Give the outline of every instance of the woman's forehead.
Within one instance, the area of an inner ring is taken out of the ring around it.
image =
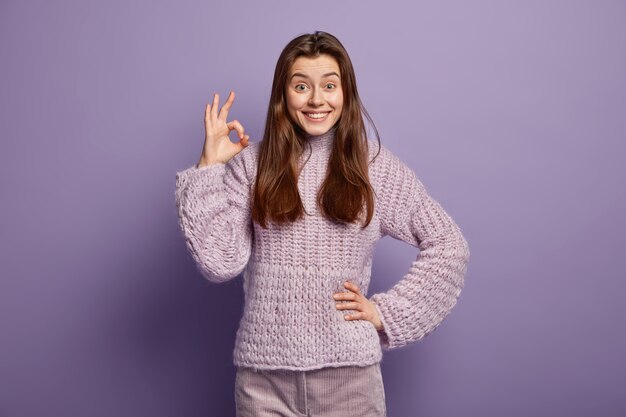
[[[302,56],[297,58],[292,65],[290,71],[290,77],[297,76],[297,75],[306,77],[313,75],[321,75],[323,77],[335,75],[339,77],[340,73],[339,66],[336,60],[332,57],[328,55],[322,55],[315,57],[306,57]]]

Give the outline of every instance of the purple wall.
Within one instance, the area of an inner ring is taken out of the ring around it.
[[[464,293],[452,313],[437,330],[419,343],[385,354],[382,364],[389,416],[626,416],[626,320],[624,268],[626,195],[624,162],[626,125],[626,4],[622,1],[494,1],[370,2],[316,1],[312,7],[300,2],[30,1],[3,0],[0,4],[0,122],[1,240],[0,257],[0,417],[234,416],[232,348],[243,301],[241,277],[220,286],[204,281],[189,256],[178,228],[174,202],[174,173],[198,161],[202,145],[204,106],[216,91],[225,98],[230,88],[238,94],[231,113],[258,141],[262,132],[274,65],[283,46],[296,35],[318,29],[334,33],[346,46],[356,68],[360,93],[381,134],[381,140],[408,163],[465,232],[472,252]],[[371,294],[389,289],[408,268],[418,250],[388,237],[377,246]]]

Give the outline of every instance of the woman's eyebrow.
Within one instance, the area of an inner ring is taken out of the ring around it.
[[[323,73],[322,78],[328,77],[334,75],[338,77],[339,79],[339,74],[338,74],[335,72],[330,72],[325,74],[324,75]],[[291,78],[298,76],[305,78],[309,78],[307,76],[301,73],[296,72],[296,73],[293,74]]]

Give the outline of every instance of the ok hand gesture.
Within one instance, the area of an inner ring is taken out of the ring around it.
[[[229,122],[226,121],[229,111],[234,101],[235,95],[231,90],[227,100],[218,113],[219,101],[219,96],[215,92],[212,105],[207,104],[205,111],[205,129],[206,135],[201,157],[197,165],[199,167],[214,163],[225,163],[249,144],[249,135],[244,133],[244,129],[240,122],[236,120]],[[236,130],[240,139],[238,143],[233,143],[229,138],[229,134],[231,130]]]

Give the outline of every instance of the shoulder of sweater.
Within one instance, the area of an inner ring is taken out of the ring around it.
[[[368,149],[370,165],[369,166],[369,171],[370,175],[379,178],[385,178],[385,180],[389,180],[400,179],[398,178],[394,178],[396,174],[415,175],[415,173],[408,164],[404,162],[401,158],[381,142],[380,145],[380,153],[379,150],[379,145],[377,140],[368,138]]]
[[[391,173],[401,171],[407,174],[415,174],[415,172],[397,155],[381,142],[379,151],[379,144],[377,140],[368,138],[368,159],[370,162],[369,169],[370,175],[380,178],[385,178],[389,179]],[[231,158],[228,162],[233,168],[243,170],[250,182],[256,177],[257,163],[261,141],[250,142],[248,146],[243,149],[237,154]]]
[[[243,170],[249,181],[253,179],[255,175],[257,167],[257,160],[260,142],[259,141],[251,142],[248,145],[230,159],[227,164],[231,169],[238,170]]]
[[[380,145],[377,140],[368,137],[368,154],[369,160],[371,164],[376,166],[381,165],[389,161],[390,157],[394,156],[392,151],[386,146],[381,142]]]

